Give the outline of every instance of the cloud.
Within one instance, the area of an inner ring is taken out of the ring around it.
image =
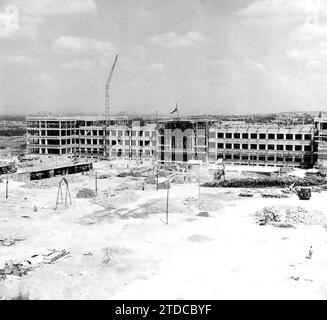
[[[106,41],[101,41],[91,38],[86,38],[70,36],[62,36],[55,39],[53,43],[53,48],[55,52],[62,53],[88,54],[107,55],[114,51],[114,46],[110,42]]]
[[[61,61],[58,65],[59,69],[72,70],[72,69],[84,72],[94,72],[98,70],[104,69],[111,65],[114,55],[116,51],[113,45],[107,41],[102,41],[92,38],[68,36],[62,36],[55,39],[52,44],[52,50],[53,54],[57,55],[57,60]]]
[[[38,16],[68,15],[76,14],[91,13],[96,11],[96,4],[94,0],[46,0],[15,0],[11,3],[17,6],[21,14],[21,15]]]
[[[244,16],[255,17],[263,16],[300,15],[306,14],[307,15],[315,14],[319,11],[323,10],[326,11],[327,7],[323,1],[319,0],[259,0],[252,3],[247,7],[239,11],[239,14]]]
[[[164,67],[165,66],[161,63],[152,63],[154,64],[150,64],[147,68],[148,71],[150,72],[154,72],[154,73],[163,71]]]
[[[96,12],[97,8],[96,4],[94,0],[8,0],[8,5],[2,10],[0,10],[0,38],[7,39],[16,36],[22,36],[30,38],[35,38],[42,25],[44,24],[49,17],[64,15],[67,16],[72,15],[91,14]],[[3,21],[8,21],[8,12],[6,12],[9,7],[17,11],[17,27],[13,32],[12,28],[3,30]],[[4,11],[6,15],[1,12]]]
[[[194,31],[190,31],[181,36],[177,35],[175,32],[171,32],[163,34],[153,36],[148,39],[148,42],[152,44],[167,48],[172,47],[178,48],[195,46],[206,41],[206,39],[202,33],[200,32]]]
[[[0,63],[13,64],[23,64],[25,65],[30,64],[34,61],[33,60],[32,58],[25,55],[3,55],[1,56],[0,57]]]
[[[267,27],[271,27],[280,28],[294,24],[300,23],[301,24],[305,23],[318,24],[321,16],[327,14],[327,4],[325,0],[258,0],[260,1],[255,1],[245,8],[238,11],[238,15],[244,18],[244,21],[250,23]]]
[[[39,75],[35,75],[31,80],[34,82],[41,83],[43,85],[47,85],[51,83],[55,82],[55,80],[53,76],[47,73],[42,73]]]
[[[138,17],[145,18],[149,18],[153,17],[153,13],[151,11],[144,9],[141,9],[137,10],[136,14]]]
[[[321,40],[321,38],[327,38],[327,25],[323,24],[322,23],[318,24],[305,23],[294,30],[292,34],[292,39],[303,42],[304,41],[310,41]]]
[[[290,58],[292,58],[298,60],[308,59],[308,57],[312,54],[312,50],[305,50],[297,48],[293,48],[293,49],[286,50],[286,56]]]
[[[305,48],[295,48],[287,50],[286,51],[285,53],[288,58],[304,63],[309,67],[316,67],[320,66],[324,63],[327,63],[327,42],[323,41],[320,41],[316,46],[309,49]]]

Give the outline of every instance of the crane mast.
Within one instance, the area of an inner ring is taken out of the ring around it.
[[[116,64],[118,57],[118,53],[116,56],[108,77],[108,79],[106,83],[105,100],[105,115],[106,125],[109,125],[109,103],[110,89],[110,85],[113,74]]]
[[[108,152],[108,142],[107,138],[108,134],[107,131],[107,127],[108,127],[110,122],[109,113],[110,109],[109,108],[110,88],[110,85],[113,74],[116,64],[118,57],[118,53],[115,58],[114,62],[111,69],[106,83],[105,94],[105,139],[104,143],[105,149],[105,155],[106,159],[109,155]]]

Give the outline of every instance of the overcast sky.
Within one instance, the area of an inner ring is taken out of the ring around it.
[[[116,52],[119,56],[111,87],[111,111],[133,113],[168,113],[178,101],[181,114],[209,114],[262,113],[299,110],[318,110],[327,111],[327,56],[327,0],[322,0],[0,0],[0,113],[31,113],[41,111],[64,112],[103,113],[105,83]],[[15,9],[16,5],[19,19],[15,19]]]

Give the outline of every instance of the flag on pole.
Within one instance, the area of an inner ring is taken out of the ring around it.
[[[172,110],[170,114],[172,114],[176,112],[178,113],[178,111],[177,102],[176,105],[174,109]]]

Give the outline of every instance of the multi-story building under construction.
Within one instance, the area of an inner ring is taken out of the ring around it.
[[[273,166],[284,166],[308,168],[313,167],[319,157],[327,153],[317,150],[318,146],[317,139],[323,140],[325,124],[291,126],[289,127],[273,125],[251,125],[241,122],[234,123],[230,122],[224,123],[208,119],[182,118],[159,119],[156,123],[131,121],[126,118],[112,118],[107,126],[105,119],[100,117],[79,117],[29,116],[27,120],[27,147],[29,153],[62,155],[67,154],[105,159],[123,158],[128,159],[153,159],[161,163],[180,162],[185,162],[189,160],[200,160],[213,163],[222,158],[226,164]],[[319,149],[322,150],[322,142]]]
[[[48,116],[27,116],[27,152],[34,154],[65,155],[70,155],[101,158],[121,158],[144,159],[153,159],[156,145],[155,124],[141,121],[130,121],[126,118],[112,118],[108,126],[105,119],[100,117],[70,117]]]
[[[221,158],[227,163],[242,165],[253,164],[264,166],[287,166],[308,168],[313,166],[315,161],[314,135],[315,131],[313,125],[304,125],[288,127],[282,127],[274,125],[221,124],[217,123],[209,129],[209,161],[214,161]]]

